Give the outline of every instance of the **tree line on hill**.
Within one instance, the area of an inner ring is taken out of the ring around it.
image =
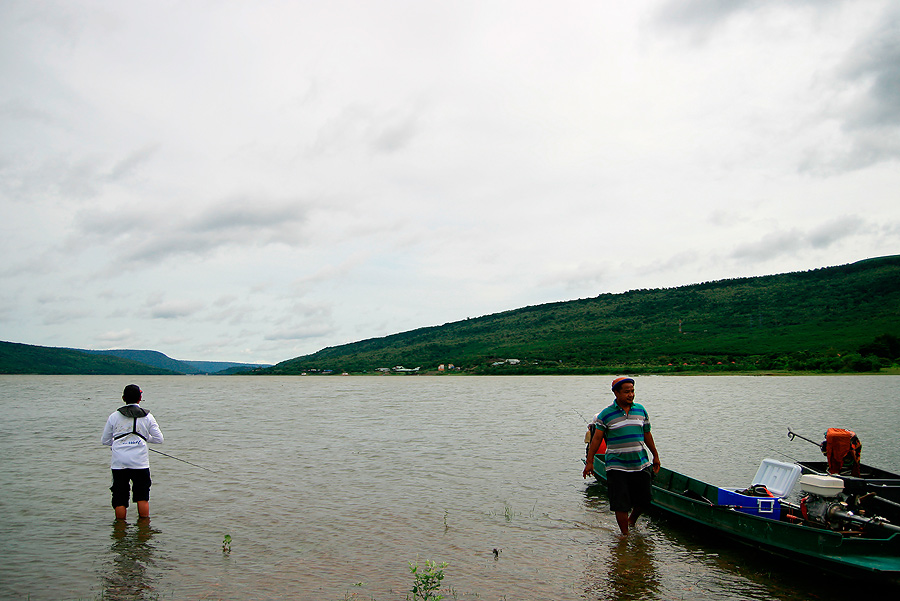
[[[337,373],[365,373],[397,365],[422,366],[422,371],[433,371],[440,365],[453,364],[472,374],[541,374],[640,373],[800,371],[821,372],[871,372],[897,365],[900,330],[900,256],[890,256],[834,267],[760,277],[723,280],[667,289],[647,289],[533,306],[328,348],[254,372],[262,374]],[[516,357],[516,365],[503,360]]]

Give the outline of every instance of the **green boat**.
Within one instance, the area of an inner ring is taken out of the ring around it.
[[[653,479],[653,507],[713,529],[749,546],[824,570],[852,578],[871,577],[900,586],[900,528],[877,516],[856,514],[853,510],[853,499],[843,494],[839,479],[812,475],[800,476],[798,466],[765,459],[753,484],[764,483],[772,471],[776,472],[774,479],[787,490],[779,490],[772,496],[753,496],[761,490],[757,485],[742,491],[717,487],[662,467]],[[605,457],[599,453],[594,456],[594,474],[605,484]],[[790,503],[785,499],[798,479],[804,492],[799,504]]]

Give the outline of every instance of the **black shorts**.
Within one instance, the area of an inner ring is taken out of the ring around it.
[[[615,512],[628,512],[633,508],[644,511],[650,508],[652,496],[651,491],[651,475],[649,469],[638,471],[608,470],[606,474],[610,509]]]
[[[132,497],[133,502],[148,501],[151,484],[150,471],[148,467],[141,469],[112,469],[112,486],[109,488],[112,493],[112,504],[113,508],[122,506],[129,507],[129,492],[130,484],[133,484]]]

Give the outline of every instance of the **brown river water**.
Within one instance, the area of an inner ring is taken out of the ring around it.
[[[394,601],[412,598],[409,562],[445,561],[444,599],[513,600],[845,599],[861,594],[860,583],[844,582],[751,550],[708,531],[652,512],[625,541],[620,539],[602,487],[581,477],[584,421],[611,402],[610,377],[468,377],[464,376],[304,377],[212,377],[0,376],[0,600],[218,600],[289,599]],[[637,400],[648,409],[663,465],[721,486],[748,486],[762,459],[817,459],[822,456],[811,443],[787,439],[787,428],[818,440],[829,426],[854,429],[863,441],[863,462],[900,472],[900,376],[755,377],[646,377],[637,377]],[[133,506],[126,523],[116,523],[109,502],[109,449],[98,444],[105,417],[119,405],[122,388],[133,381],[144,389],[144,406],[155,414],[167,441],[154,448],[207,469],[152,453],[151,521],[139,525]],[[231,537],[230,550],[222,550],[225,534]]]

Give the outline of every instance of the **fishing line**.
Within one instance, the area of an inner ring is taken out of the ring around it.
[[[796,463],[800,463],[798,462],[801,461],[787,454],[772,448],[769,448],[769,451],[779,454],[789,459],[790,459]]]
[[[573,412],[575,412],[586,424],[590,425],[590,422],[579,412],[576,409],[572,408]]]
[[[198,468],[215,473],[215,470],[210,469],[170,455],[154,449],[148,446],[148,450],[156,453],[185,463]]]

